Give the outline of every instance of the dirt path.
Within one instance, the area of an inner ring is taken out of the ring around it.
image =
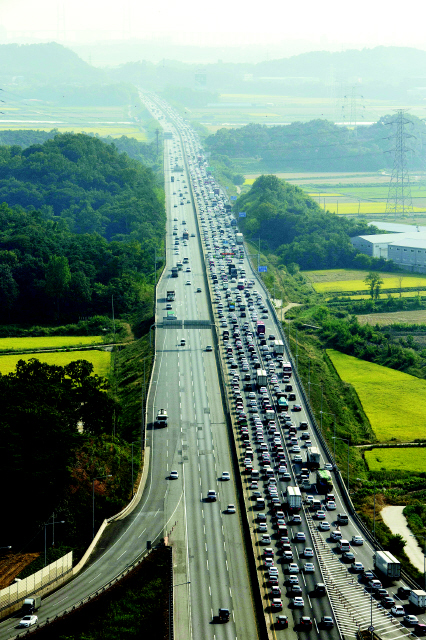
[[[408,528],[406,519],[402,512],[403,512],[404,506],[386,506],[380,512],[384,522],[389,528],[394,535],[399,534],[407,541],[404,550],[411,562],[417,569],[423,573],[424,569],[424,555],[416,540],[412,535],[411,530]]]

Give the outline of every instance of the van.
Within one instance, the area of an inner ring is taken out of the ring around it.
[[[311,504],[312,510],[316,511],[321,509],[321,501],[317,499],[313,499]]]
[[[257,498],[256,501],[256,509],[264,509],[265,507],[265,502],[264,498]]]
[[[265,467],[264,470],[265,475],[268,477],[273,477],[274,475],[274,470],[270,467]]]
[[[252,470],[251,475],[251,479],[254,480],[258,480],[260,477],[260,472],[257,470]]]
[[[339,549],[341,553],[350,551],[350,544],[348,540],[342,539],[339,542]]]
[[[337,517],[337,520],[339,524],[346,525],[348,524],[348,517],[347,515],[343,513],[339,513]]]

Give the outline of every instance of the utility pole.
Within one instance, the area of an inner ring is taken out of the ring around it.
[[[386,205],[386,213],[394,213],[395,215],[400,212],[404,213],[409,211],[413,211],[410,183],[406,157],[407,151],[412,151],[406,145],[407,138],[413,138],[415,137],[404,130],[407,124],[414,124],[409,119],[404,116],[407,110],[401,109],[397,111],[396,118],[390,122],[385,124],[392,125],[396,125],[396,134],[386,139],[395,139],[395,145],[393,150],[388,151],[388,153],[393,153],[393,167],[391,179],[389,185],[388,197]]]
[[[156,138],[156,144],[157,156],[159,152],[159,137],[160,131],[158,128],[155,130]]]

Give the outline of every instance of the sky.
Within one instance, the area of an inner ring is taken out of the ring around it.
[[[339,0],[308,0],[290,3],[277,0],[263,4],[252,0],[244,3],[240,0],[217,0],[213,2],[162,0],[147,2],[133,0],[0,0],[0,42],[56,41],[65,44],[92,44],[99,41],[112,40],[141,39],[183,45],[223,46],[254,45],[266,48],[281,44],[287,56],[293,42],[296,54],[303,50],[339,50],[383,45],[408,46],[426,49],[423,21],[413,19],[419,8],[411,2],[405,3],[402,11],[377,0],[359,0],[355,3],[343,3]]]

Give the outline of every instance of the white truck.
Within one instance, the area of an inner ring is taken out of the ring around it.
[[[399,578],[401,574],[401,567],[400,563],[390,552],[386,551],[376,551],[374,557],[374,567],[378,570],[384,575],[390,578]]]
[[[408,601],[418,610],[424,610],[426,607],[426,592],[422,590],[412,590],[408,597]]]
[[[284,345],[282,340],[275,340],[274,343],[274,353],[277,355],[282,355],[284,352]]]
[[[307,452],[307,466],[312,469],[318,469],[320,468],[321,458],[320,452],[318,448],[316,447],[308,447]]]
[[[259,369],[258,369],[256,373],[256,380],[258,387],[265,386],[267,385],[267,374],[265,370]]]
[[[287,507],[290,512],[297,512],[301,510],[302,504],[302,496],[299,487],[287,486]]]
[[[156,419],[156,425],[161,428],[163,427],[167,427],[168,421],[168,415],[166,410],[164,409],[159,409]]]
[[[235,236],[236,244],[238,245],[242,245],[243,243],[243,234],[241,233],[236,233]]]

